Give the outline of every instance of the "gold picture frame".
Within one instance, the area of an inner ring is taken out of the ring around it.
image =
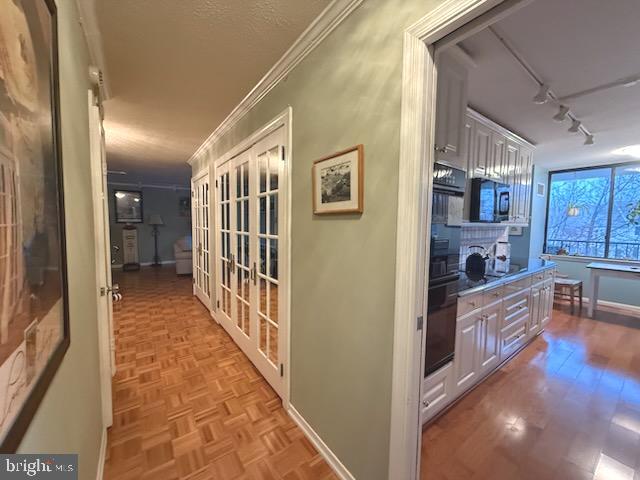
[[[312,185],[313,213],[317,215],[354,213],[363,213],[364,201],[364,146],[360,144],[324,157],[313,162],[312,171]]]

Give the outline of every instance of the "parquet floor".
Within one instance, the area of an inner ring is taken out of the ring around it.
[[[548,329],[511,361],[423,431],[422,466],[422,480],[534,479],[539,480],[554,479],[640,480],[640,319],[599,310],[597,320],[570,315],[565,307],[560,304]]]
[[[280,400],[231,339],[211,318],[208,312],[191,294],[191,278],[177,277],[171,266],[158,269],[148,268],[138,272],[119,272],[113,280],[120,284],[123,300],[115,305],[114,320],[115,324],[117,373],[113,381],[114,425],[109,429],[105,475],[106,480],[241,479],[270,480],[337,479],[335,475],[283,409]]]

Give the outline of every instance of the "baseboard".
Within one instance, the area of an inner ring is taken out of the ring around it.
[[[160,264],[163,265],[169,265],[174,264],[177,262],[174,260],[168,260],[164,261],[161,261]],[[124,265],[120,264],[112,264],[111,267],[113,269],[122,269]],[[139,264],[141,267],[145,267],[153,265],[153,262],[144,262]]]
[[[598,299],[598,306],[602,306],[617,310],[626,312],[631,313],[635,315],[640,315],[640,306],[638,306],[609,301]],[[588,304],[590,303],[588,297],[583,297],[583,303]]]
[[[103,478],[105,462],[106,462],[107,440],[107,428],[103,429],[99,454],[98,463],[97,469],[96,480],[102,480]]]
[[[343,480],[355,480],[355,478],[349,471],[340,461],[338,457],[333,453],[320,437],[293,406],[289,405],[287,411],[289,415],[299,427],[340,479]]]

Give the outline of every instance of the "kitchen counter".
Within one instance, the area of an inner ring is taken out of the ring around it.
[[[511,258],[511,268],[509,273],[488,275],[485,279],[478,281],[474,281],[468,278],[464,272],[460,272],[460,278],[458,282],[458,296],[461,297],[477,293],[487,289],[518,280],[518,279],[556,266],[556,263],[552,261],[538,258],[531,258],[520,260]]]

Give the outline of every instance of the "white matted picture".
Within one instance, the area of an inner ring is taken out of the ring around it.
[[[312,169],[313,203],[314,214],[350,213],[362,213],[364,193],[363,185],[364,167],[364,148],[361,144],[314,161]]]

